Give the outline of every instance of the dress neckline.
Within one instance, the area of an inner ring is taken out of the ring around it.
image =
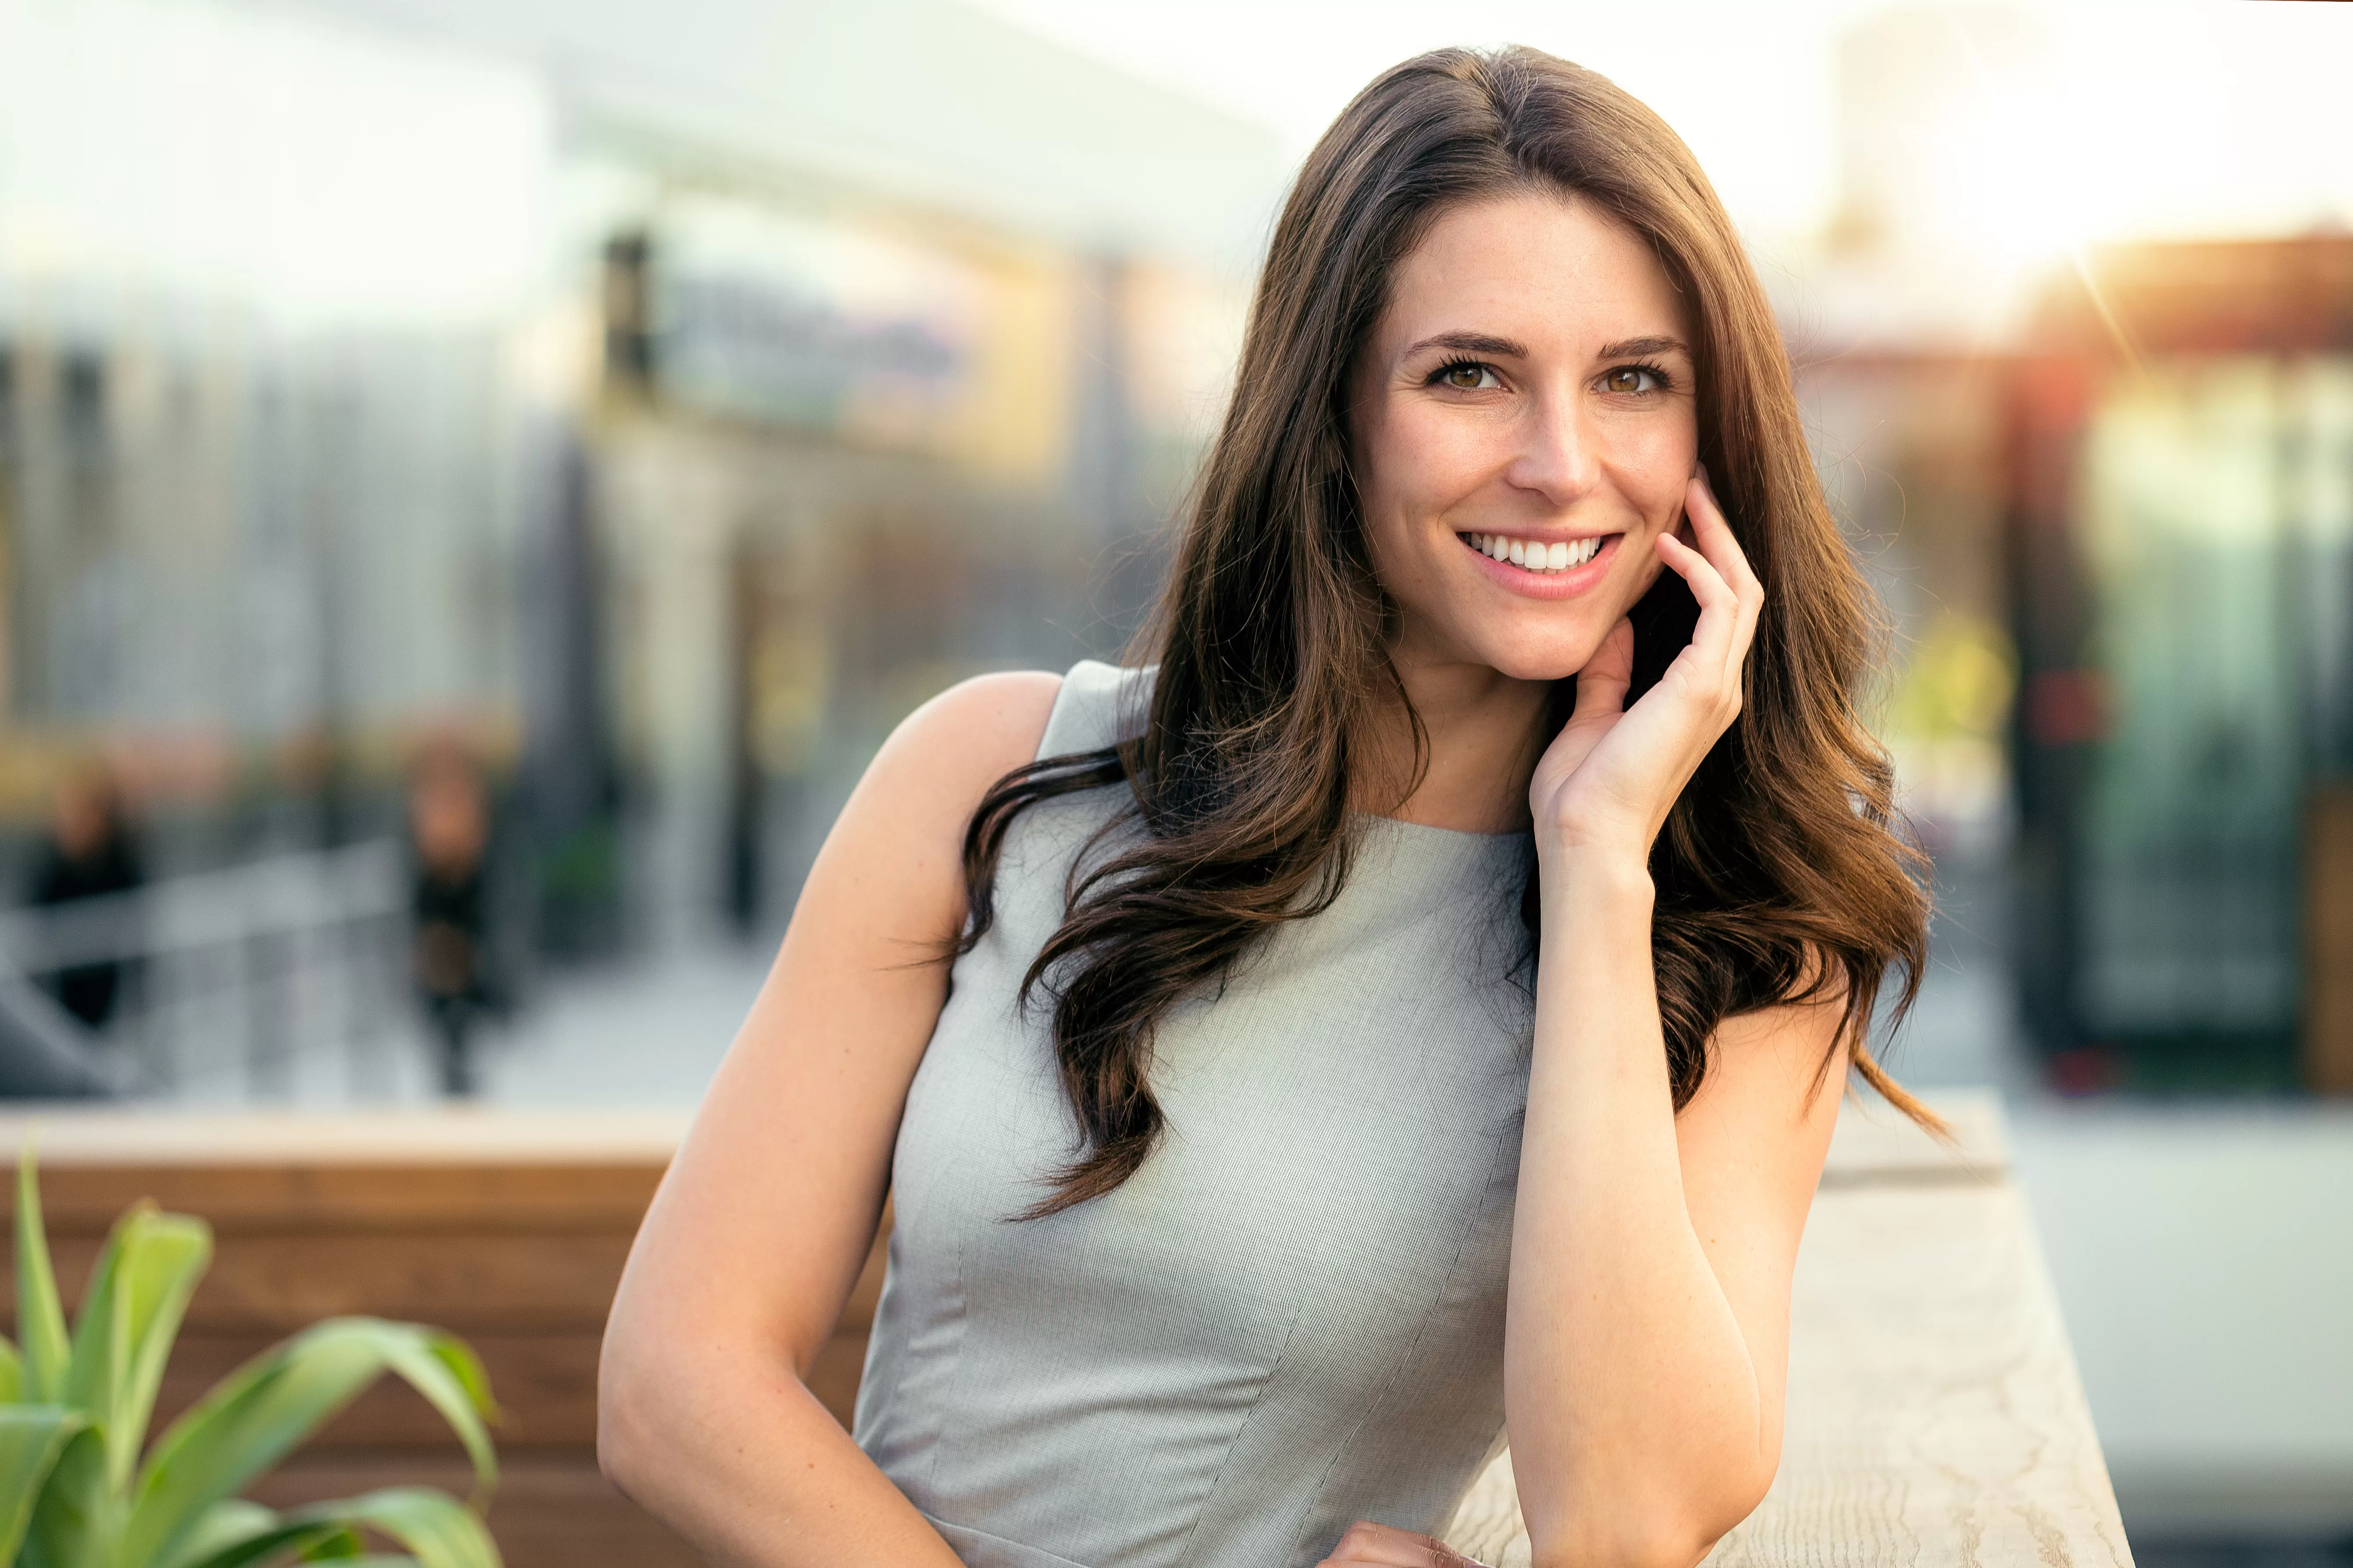
[[[1358,824],[1377,825],[1377,830],[1432,836],[1450,840],[1464,840],[1485,845],[1515,845],[1533,840],[1533,829],[1514,830],[1501,833],[1488,833],[1445,827],[1372,813],[1350,812],[1351,820]]]

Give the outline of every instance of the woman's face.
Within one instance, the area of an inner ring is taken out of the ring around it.
[[[1650,247],[1586,202],[1550,194],[1523,192],[1444,213],[1394,275],[1392,299],[1353,372],[1351,433],[1355,469],[1376,573],[1402,612],[1395,652],[1407,664],[1475,662],[1518,679],[1555,680],[1577,672],[1661,571],[1655,539],[1678,526],[1697,450],[1694,363],[1683,302]]]

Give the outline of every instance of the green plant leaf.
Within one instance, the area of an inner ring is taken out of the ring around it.
[[[24,1402],[23,1375],[24,1372],[22,1361],[14,1344],[4,1336],[0,1336],[0,1405],[13,1405]]]
[[[112,1563],[123,1520],[122,1498],[107,1484],[105,1442],[99,1427],[84,1424],[69,1439],[38,1498],[18,1560],[23,1568],[82,1568]]]
[[[42,1215],[33,1147],[29,1140],[21,1153],[17,1183],[16,1254],[19,1336],[23,1343],[24,1387],[36,1403],[55,1403],[62,1400],[70,1352],[62,1305],[57,1289]]]
[[[215,1504],[204,1513],[192,1530],[185,1535],[170,1556],[153,1564],[149,1568],[185,1568],[278,1529],[280,1521],[277,1512],[262,1505],[240,1498]]]
[[[403,1488],[383,1490],[351,1499],[316,1503],[284,1513],[274,1527],[201,1557],[175,1557],[174,1568],[254,1568],[300,1556],[304,1561],[333,1561],[351,1568],[364,1564],[410,1563],[416,1568],[502,1568],[500,1554],[485,1526],[473,1511],[437,1490]],[[411,1554],[406,1557],[369,1556],[358,1543],[361,1530],[371,1530],[390,1537]]]
[[[396,1487],[351,1499],[311,1505],[287,1514],[289,1523],[306,1519],[349,1528],[364,1527],[388,1536],[413,1557],[420,1568],[501,1568],[501,1555],[484,1523],[474,1511],[438,1490]]]
[[[108,1485],[116,1491],[125,1488],[135,1468],[158,1388],[187,1303],[211,1257],[211,1232],[200,1219],[160,1213],[151,1202],[141,1201],[118,1219],[95,1265],[76,1325],[66,1386],[66,1403],[90,1412],[106,1438]]]
[[[225,1379],[159,1436],[139,1475],[122,1548],[124,1563],[140,1563],[168,1553],[211,1506],[234,1495],[272,1466],[384,1372],[391,1371],[417,1388],[453,1426],[475,1465],[478,1495],[486,1497],[496,1478],[496,1460],[482,1422],[489,1406],[488,1386],[470,1352],[453,1337],[429,1328],[368,1318],[326,1320],[260,1354]]]
[[[280,1522],[245,1538],[224,1544],[199,1556],[175,1552],[172,1560],[175,1568],[252,1568],[259,1564],[286,1563],[304,1557],[311,1548],[345,1538],[349,1532],[338,1524],[312,1521],[297,1523]]]
[[[12,1404],[0,1410],[0,1563],[13,1563],[29,1525],[45,1484],[67,1443],[86,1425],[86,1418],[79,1412],[62,1406]]]
[[[406,1332],[386,1341],[387,1364],[435,1407],[462,1442],[474,1470],[473,1508],[486,1510],[497,1479],[497,1458],[486,1424],[501,1418],[484,1368],[471,1348],[452,1333],[421,1325],[386,1324]]]

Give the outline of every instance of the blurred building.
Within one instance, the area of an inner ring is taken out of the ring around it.
[[[2010,401],[2015,618],[2025,679],[2017,723],[2023,891],[2039,926],[2020,949],[2023,993],[2039,1034],[2068,1053],[2060,1069],[2074,1087],[2353,1089],[2353,1039],[2325,1003],[2353,953],[2314,951],[2306,926],[2306,894],[2342,906],[2352,871],[2312,833],[2353,773],[2353,238],[2327,236],[2293,240],[2138,246],[2098,253],[2047,299],[2033,350],[2017,367]]]
[[[108,752],[150,819],[164,872],[395,832],[401,763],[425,737],[459,737],[501,780],[501,839],[543,945],[589,950],[776,926],[832,813],[882,733],[917,702],[964,674],[1111,651],[1133,624],[1157,535],[1217,407],[1280,168],[1269,134],[939,0],[781,5],[187,0],[19,0],[0,23],[0,818],[28,831],[80,757]]]
[[[1922,1004],[1891,1059],[1909,1082],[1997,1082],[2010,1090],[2018,1149],[2133,1545],[2143,1560],[2202,1563],[2335,1561],[2353,1523],[2353,1361],[2342,1329],[2353,1124],[2341,1096],[2353,1085],[2353,248],[2340,223],[2238,222],[2229,191],[2185,172],[2196,222],[2115,223],[2114,184],[2156,190],[2184,151],[2136,149],[2101,110],[2179,92],[2123,65],[2059,71],[2042,35],[2075,25],[2078,64],[2138,24],[2082,13],[1974,5],[1904,6],[1857,20],[1838,53],[1843,201],[1824,247],[1772,281],[1827,487],[1892,613],[1879,716],[1907,807],[1935,858],[1938,910]]]
[[[1881,711],[1910,809],[1938,864],[1946,934],[2005,974],[2038,1072],[2061,1089],[2273,1091],[2353,1084],[2353,1047],[2316,1035],[2353,1033],[2306,915],[2352,906],[2319,847],[2353,749],[2353,244],[2340,236],[2086,247],[2037,229],[2039,193],[2008,144],[2050,85],[2040,18],[1990,5],[1894,10],[1857,24],[1840,47],[1842,209],[1823,256],[1782,301],[1824,475],[1892,609],[1891,679]]]
[[[1992,349],[1894,338],[1821,353],[1802,374],[1826,475],[1894,615],[1894,680],[1882,711],[1916,825],[1974,920],[2001,927],[2023,1026],[2060,1089],[2250,1091],[2347,1087],[2348,1048],[2327,993],[2348,957],[2317,951],[2306,921],[2344,904],[2346,873],[2325,850],[2353,750],[2353,241],[2318,238],[2106,247],[2045,285],[2031,324]]]

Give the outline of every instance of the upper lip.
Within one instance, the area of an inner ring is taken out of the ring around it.
[[[1589,539],[1606,540],[1622,533],[1624,530],[1612,530],[1586,533],[1555,533],[1544,531],[1523,531],[1502,528],[1456,529],[1458,535],[1466,537],[1480,534],[1547,543],[1557,542],[1574,543]]]

